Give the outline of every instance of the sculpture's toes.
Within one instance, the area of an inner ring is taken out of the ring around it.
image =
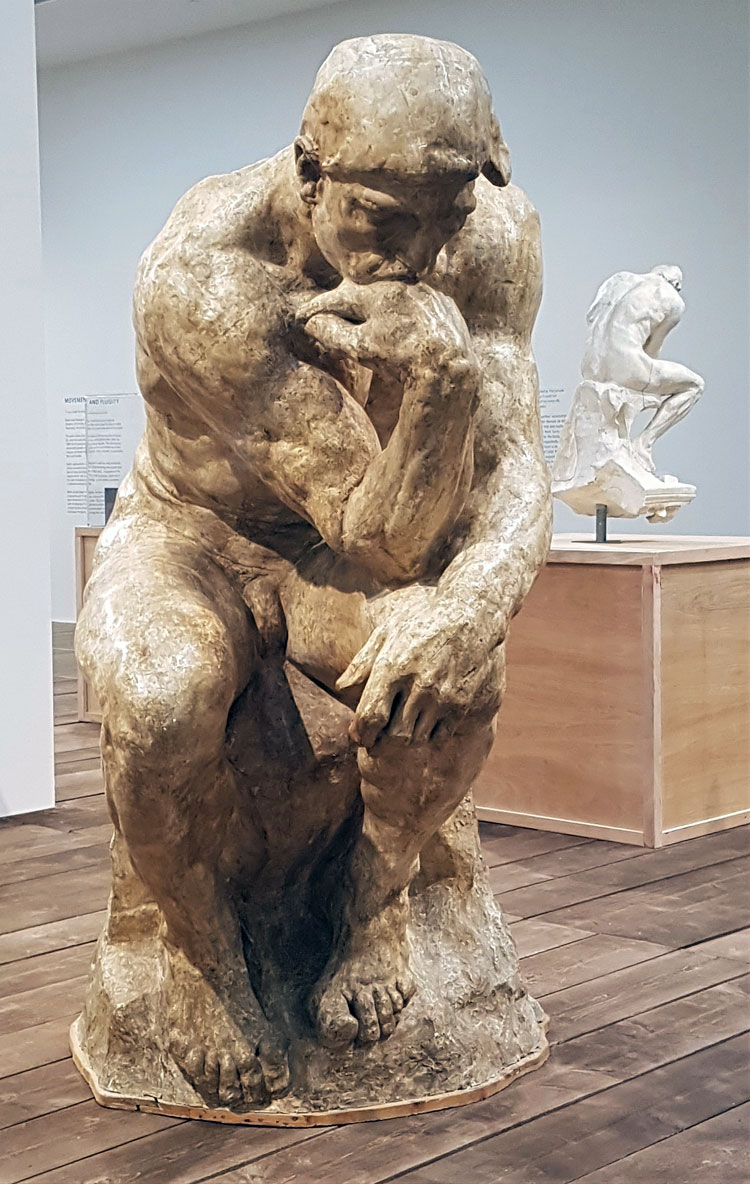
[[[333,1048],[352,1043],[356,1040],[361,1044],[373,1044],[382,1039],[388,1038],[395,1030],[404,1007],[414,993],[414,983],[408,976],[395,982],[389,983],[359,983],[349,988],[337,987],[335,981],[323,994],[317,1009],[317,1031],[322,1044]]]
[[[358,1021],[358,1035],[359,1043],[364,1044],[374,1043],[388,1038],[395,1030],[402,1012],[415,990],[414,982],[408,974],[394,982],[388,982],[358,985],[352,995],[351,1008]]]
[[[286,1047],[272,1036],[268,1035],[261,1038],[258,1047],[257,1057],[268,1094],[272,1097],[281,1096],[290,1086],[290,1072]]]
[[[353,1042],[357,1037],[359,1025],[350,1008],[349,1001],[339,988],[333,983],[327,990],[323,992],[321,997],[313,1002],[314,1020],[320,1042],[327,1047],[336,1048],[343,1047]]]
[[[199,1044],[187,1045],[175,1041],[170,1050],[183,1075],[207,1104],[213,1106],[231,1107],[241,1102],[243,1096],[238,1074],[236,1057],[225,1051],[219,1053],[215,1048],[206,1048]]]
[[[281,1049],[267,1049],[255,1055],[248,1046],[221,1050],[194,1045],[187,1047],[173,1044],[171,1052],[182,1073],[207,1105],[235,1110],[240,1110],[266,1104],[270,1098],[284,1091],[289,1086],[289,1070],[285,1052]]]

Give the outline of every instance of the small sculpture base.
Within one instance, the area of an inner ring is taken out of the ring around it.
[[[594,516],[598,504],[606,504],[609,517],[634,518],[642,516],[653,522],[666,522],[672,519],[679,509],[694,500],[697,488],[670,475],[660,476],[650,470],[635,450],[629,432],[634,417],[642,409],[643,395],[612,383],[583,381],[578,386],[552,469],[552,491],[554,496],[565,503],[576,513]]]

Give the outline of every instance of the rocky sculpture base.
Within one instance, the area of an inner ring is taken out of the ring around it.
[[[305,1016],[305,992],[274,984],[276,1014],[284,1013],[290,1041],[291,1089],[266,1107],[249,1111],[209,1108],[183,1077],[170,1055],[163,998],[168,968],[158,929],[138,940],[113,940],[106,931],[99,940],[85,1009],[70,1031],[74,1059],[100,1105],[232,1123],[290,1126],[309,1126],[378,1119],[465,1104],[491,1095],[547,1059],[546,1017],[519,983],[516,950],[488,888],[483,867],[469,895],[447,882],[424,885],[413,894],[410,942],[418,991],[405,1010],[395,1034],[381,1043],[334,1050],[319,1045]]]
[[[288,1047],[292,1084],[286,1094],[251,1110],[213,1108],[194,1090],[170,1055],[169,999],[187,988],[195,971],[183,956],[167,949],[163,916],[133,868],[122,836],[116,831],[111,850],[113,874],[107,921],[97,946],[83,1012],[70,1031],[74,1059],[100,1104],[233,1123],[303,1126],[382,1118],[457,1105],[488,1096],[547,1059],[546,1018],[521,981],[516,948],[491,892],[480,845],[473,803],[469,795],[423,850],[410,894],[409,954],[417,989],[393,1034],[378,1043],[331,1049],[319,1043],[308,1010],[310,995],[339,938],[335,921],[321,905],[345,878],[349,839],[360,823],[356,750],[347,736],[348,710],[287,664],[289,686],[283,695],[273,673],[247,693],[257,707],[246,715],[238,703],[227,743],[238,778],[247,779],[248,800],[262,828],[285,848],[285,865],[294,867],[294,875],[274,880],[269,868],[282,865],[275,847],[265,878],[257,881],[242,919],[248,975],[267,1019]],[[269,745],[270,720],[286,720],[273,764],[274,774],[260,781],[249,758]],[[319,820],[311,840],[309,817]],[[256,718],[259,702],[269,718]]]
[[[637,414],[643,410],[644,400],[642,393],[611,383],[601,383],[585,380],[577,388],[568,418],[564,426],[552,471],[552,493],[578,514],[594,516],[598,505],[605,504],[609,516],[629,518],[644,517],[653,522],[667,522],[696,496],[696,486],[683,483],[671,475],[659,476],[648,467],[645,457],[639,456],[630,437],[630,430]]]

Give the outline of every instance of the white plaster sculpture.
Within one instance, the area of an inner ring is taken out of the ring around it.
[[[552,470],[552,492],[579,514],[594,515],[598,504],[605,504],[610,516],[666,521],[695,497],[695,486],[681,483],[674,475],[657,476],[652,456],[653,443],[691,410],[704,388],[703,378],[681,364],[660,359],[659,352],[667,335],[679,321],[686,307],[680,293],[683,275],[677,266],[659,265],[643,275],[619,271],[602,284],[587,314],[589,332],[581,368],[582,377],[565,423]],[[654,410],[653,416],[639,434],[630,436],[638,414]]]

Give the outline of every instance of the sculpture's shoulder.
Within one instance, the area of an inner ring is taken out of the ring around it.
[[[540,224],[538,212],[524,191],[515,185],[498,188],[480,176],[475,184],[476,208],[464,227],[446,247],[446,268],[443,288],[457,300],[470,328],[495,330],[524,335],[531,332],[541,297],[542,270]]]
[[[260,264],[271,251],[275,233],[270,225],[269,192],[274,179],[283,166],[282,153],[276,157],[264,160],[231,173],[207,177],[196,184],[179,199],[163,228],[142,256],[139,274],[144,279],[155,266],[162,266],[168,261],[185,266],[199,266],[202,258],[209,252],[237,247],[246,251],[250,262],[254,256]]]
[[[679,320],[684,310],[684,302],[672,284],[661,276],[653,273],[639,274],[623,272],[612,277],[602,286],[587,316],[588,323],[607,315],[616,321],[649,324],[667,319]]]

